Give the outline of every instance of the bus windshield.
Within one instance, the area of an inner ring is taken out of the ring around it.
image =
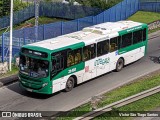
[[[36,59],[22,55],[20,55],[20,73],[33,77],[47,77],[48,75],[49,62],[45,60],[42,60]]]

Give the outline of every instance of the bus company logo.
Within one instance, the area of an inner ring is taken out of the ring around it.
[[[110,62],[110,58],[109,57],[104,59],[101,58],[97,60],[94,62],[94,66],[102,65],[106,64]]]

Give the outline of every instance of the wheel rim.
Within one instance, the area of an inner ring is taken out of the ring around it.
[[[72,80],[69,80],[67,83],[67,88],[70,89],[72,88],[73,84]]]
[[[123,63],[124,62],[120,61],[118,63],[118,69],[121,69],[123,67]]]

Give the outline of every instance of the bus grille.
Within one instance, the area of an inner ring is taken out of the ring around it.
[[[20,79],[21,78],[20,82],[21,82],[23,86],[28,88],[35,89],[37,90],[42,88],[42,84],[44,84],[42,82],[33,80],[29,78],[26,79],[26,77],[22,77],[21,75]]]

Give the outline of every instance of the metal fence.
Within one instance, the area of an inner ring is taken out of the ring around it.
[[[93,16],[98,14],[102,12],[102,9],[89,7],[80,5],[74,5],[61,3],[57,2],[59,3],[49,2],[40,2],[39,8],[39,12],[40,16],[55,17],[70,19],[76,19],[84,17],[93,15]]]
[[[46,2],[40,2],[39,7],[39,16],[54,17],[62,18],[67,19],[71,19],[71,20],[88,16],[93,15],[94,15],[98,14],[102,12],[102,10],[98,8],[86,7],[88,6],[75,5],[60,3],[49,2],[45,3]],[[35,7],[33,3],[32,4],[28,6],[28,7],[24,9],[13,13],[13,24],[15,25],[20,23],[26,20],[34,17],[35,15]],[[0,29],[4,28],[8,26],[9,26],[10,20],[10,16],[7,16],[0,18]]]
[[[30,6],[20,11],[14,12],[13,15],[14,20],[13,18],[13,22],[14,26],[16,24],[18,24],[30,18],[34,17],[35,13],[34,12],[34,5],[30,5]],[[5,27],[9,26],[10,22],[10,16],[5,16],[1,18],[0,19],[0,29],[7,28]]]
[[[140,10],[145,11],[156,12],[160,12],[160,0],[140,0]]]
[[[13,31],[13,56],[14,56],[18,53],[21,46],[27,44],[46,39],[52,38],[65,34],[73,32],[80,30],[85,27],[101,23],[106,22],[112,22],[126,19],[133,14],[139,10],[140,10],[141,6],[140,8],[139,0],[125,0],[113,7],[95,16],[90,16],[83,18],[78,19],[67,22],[60,22],[42,25],[37,27],[24,28],[22,29]],[[2,61],[3,61],[7,60],[8,56],[9,35],[9,34],[10,33],[4,33],[2,37],[2,44],[0,50],[1,48]],[[36,32],[37,30],[38,37],[36,38],[37,35],[35,34]]]

